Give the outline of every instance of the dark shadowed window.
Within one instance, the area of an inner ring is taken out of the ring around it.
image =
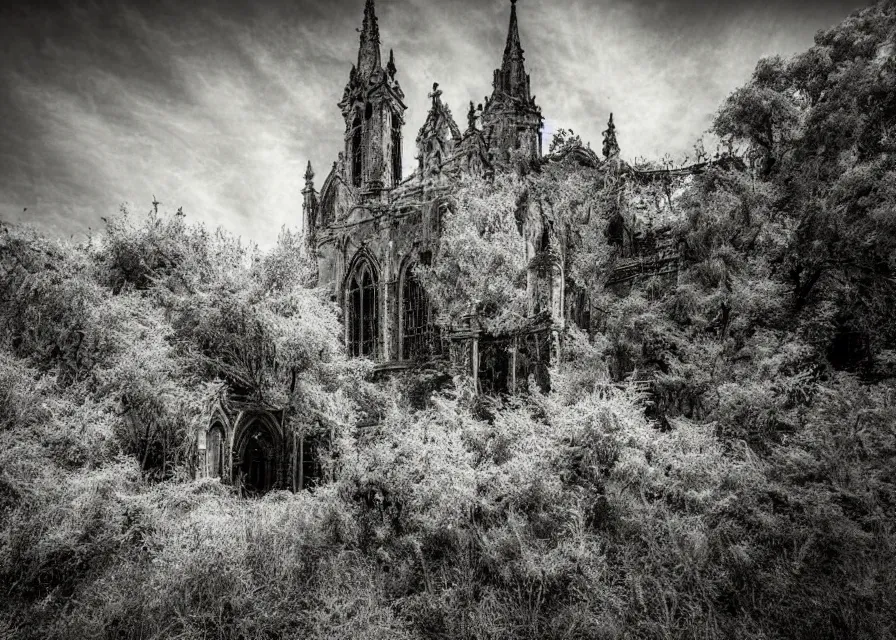
[[[318,438],[307,437],[302,440],[302,488],[307,489],[319,486],[323,480],[323,473],[320,460],[320,442]]]
[[[409,265],[405,270],[402,289],[402,359],[409,360],[426,358],[438,354],[440,350],[440,343],[438,334],[432,320],[432,312],[425,291],[414,274],[412,266]]]
[[[362,148],[363,144],[362,133],[362,125],[360,116],[356,115],[352,125],[352,184],[356,187],[360,187],[362,175]]]
[[[376,357],[379,327],[378,284],[376,276],[367,260],[362,260],[356,268],[349,282],[348,291],[348,312],[347,316],[349,341],[348,348],[350,355],[358,357]]]

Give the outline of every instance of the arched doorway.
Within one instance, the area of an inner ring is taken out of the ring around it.
[[[280,472],[282,453],[281,442],[274,427],[262,417],[251,420],[242,431],[237,442],[234,469],[234,482],[246,495],[253,496],[261,495],[280,486]]]

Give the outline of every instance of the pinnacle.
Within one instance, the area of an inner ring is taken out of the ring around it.
[[[358,70],[363,78],[369,77],[377,69],[381,68],[380,45],[380,37],[377,18],[375,12],[374,0],[367,0],[365,7],[364,16],[360,38],[360,45],[358,57]]]

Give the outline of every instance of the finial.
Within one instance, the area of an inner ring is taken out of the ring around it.
[[[397,68],[395,64],[394,50],[390,49],[390,53],[389,60],[387,64],[387,71],[390,77],[390,78],[394,78],[397,71]]]
[[[306,171],[304,176],[306,183],[311,183],[315,175],[312,166],[311,161],[309,160]]]
[[[443,92],[438,89],[440,83],[434,82],[433,87],[432,93],[430,93],[428,97],[430,97],[433,101],[434,106],[440,103],[440,97]]]

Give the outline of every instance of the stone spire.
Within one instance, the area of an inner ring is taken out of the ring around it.
[[[505,69],[510,62],[518,58],[522,58],[523,51],[521,46],[518,28],[518,23],[516,9],[516,0],[511,0],[511,12],[508,36],[505,48],[503,61]]]
[[[523,50],[521,46],[516,8],[516,0],[511,0],[511,11],[509,29],[501,69],[496,70],[494,86],[496,92],[500,90],[511,96],[528,101],[530,97],[529,90],[529,78],[525,69]]]
[[[374,71],[381,69],[380,38],[377,18],[375,12],[374,0],[367,0],[365,7],[363,23],[361,30],[357,69],[362,78],[369,78]]]
[[[616,127],[613,119],[613,115],[611,112],[608,123],[608,127],[603,133],[603,155],[608,160],[619,155],[620,149],[616,135]]]
[[[511,11],[509,29],[501,67],[494,71],[492,98],[487,98],[481,117],[482,131],[488,141],[489,150],[498,165],[506,165],[514,154],[533,160],[541,156],[543,117],[530,91],[530,80],[525,68],[523,50],[521,46],[515,0],[511,0]]]
[[[381,191],[394,188],[401,182],[401,146],[404,106],[404,95],[395,77],[396,73],[394,53],[390,52],[386,68],[382,67],[379,29],[373,0],[366,0],[357,65],[352,67],[348,84],[339,105],[345,121],[345,163],[341,172],[343,181],[363,197],[367,194],[377,197]]]

